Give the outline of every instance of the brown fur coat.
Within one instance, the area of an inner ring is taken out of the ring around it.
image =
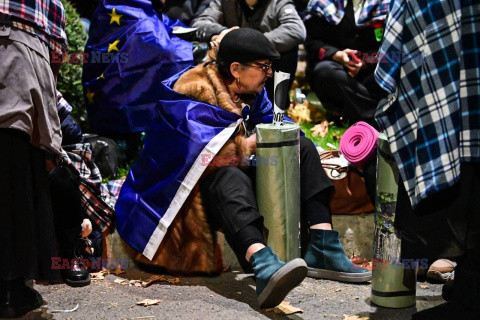
[[[223,268],[222,249],[217,242],[216,232],[210,228],[203,205],[198,182],[197,184],[170,226],[152,262],[139,254],[136,260],[142,263],[164,268],[172,272],[185,274],[200,273],[206,273],[213,274],[220,273]],[[211,64],[206,66],[201,64],[183,74],[174,85],[173,89],[194,99],[218,106],[235,114],[241,114],[241,108],[234,103],[229,94],[215,65]],[[243,131],[230,138],[217,155],[218,159],[240,159],[242,155],[249,154]],[[210,165],[204,173],[202,178],[217,168]],[[211,161],[217,165],[226,165],[233,164],[224,161]]]

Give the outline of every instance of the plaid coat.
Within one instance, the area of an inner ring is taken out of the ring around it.
[[[347,6],[347,0],[311,0],[308,4],[307,11],[320,17],[324,17],[329,23],[337,25],[341,22],[345,14],[345,9]],[[364,27],[368,26],[374,22],[383,22],[387,17],[390,0],[364,0],[362,4],[361,10],[356,23],[357,27]]]
[[[52,50],[62,53],[66,50],[67,40],[65,29],[65,14],[63,6],[60,0],[0,0],[0,25],[7,25],[15,27],[36,35],[50,46]]]
[[[390,93],[388,101],[384,104],[380,103],[376,113],[376,120],[387,136],[407,192],[414,208],[422,200],[454,184],[460,178],[460,162],[480,162],[480,40],[478,35],[480,31],[480,2],[472,0],[412,0],[394,0],[391,4],[389,16],[380,53],[384,58],[377,66],[375,76],[378,83]]]

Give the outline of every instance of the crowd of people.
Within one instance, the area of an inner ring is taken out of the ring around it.
[[[255,167],[234,159],[245,159],[256,153],[255,125],[272,122],[273,70],[287,72],[294,81],[300,44],[307,52],[307,81],[325,108],[352,122],[364,121],[386,133],[400,176],[395,226],[402,240],[402,257],[435,259],[442,257],[456,258],[455,279],[445,284],[442,296],[448,303],[413,316],[417,319],[433,319],[458,314],[475,319],[480,312],[477,301],[480,296],[480,206],[475,205],[480,193],[480,48],[478,41],[480,4],[474,1],[334,0],[311,0],[307,6],[287,0],[74,1],[89,28],[83,79],[90,123],[95,133],[106,136],[101,145],[107,146],[119,137],[133,144],[135,163],[129,171],[113,211],[108,192],[101,188],[102,177],[92,158],[91,146],[70,114],[71,108],[55,88],[60,66],[52,56],[66,54],[65,14],[60,0],[0,2],[0,170],[0,218],[5,226],[0,234],[0,246],[4,251],[0,265],[0,318],[18,317],[43,305],[42,296],[26,282],[32,279],[53,282],[63,281],[72,286],[89,285],[90,277],[82,258],[101,251],[101,234],[114,226],[123,239],[153,264],[174,273],[218,273],[221,269],[216,233],[221,230],[245,272],[253,272],[260,308],[274,307],[306,277],[357,283],[371,280],[371,271],[354,265],[343,251],[338,232],[333,229],[329,201],[334,186],[325,174],[315,145],[304,136],[299,139],[301,220],[307,227],[309,242],[303,257],[282,262],[265,240],[262,214],[258,209],[255,196]],[[51,268],[54,256],[76,261],[67,271]],[[209,51],[195,66],[194,51],[204,42]],[[207,167],[199,160],[206,154],[230,161],[214,161]],[[188,26],[193,27],[188,35],[175,32]]]

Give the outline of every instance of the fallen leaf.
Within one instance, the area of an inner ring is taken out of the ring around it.
[[[114,272],[115,275],[125,274],[127,272],[123,270],[122,270],[120,266],[118,266],[118,267]]]
[[[96,273],[92,273],[90,274],[91,278],[92,281],[99,280],[103,280],[105,275],[108,274],[107,272],[102,270],[103,271],[100,271]]]
[[[369,320],[369,317],[360,317],[357,315],[349,316],[351,315],[343,314],[344,318],[343,320]]]
[[[125,285],[128,284],[128,280],[124,279],[116,279],[115,278],[114,283],[125,284]]]
[[[147,299],[137,302],[137,305],[146,306],[157,305],[163,300],[151,299]]]
[[[171,284],[176,284],[180,283],[180,279],[178,278],[170,278],[172,279],[167,279],[167,283],[168,282]]]
[[[140,284],[140,287],[142,282],[141,280],[131,280],[128,282],[130,286],[137,286],[137,284]]]
[[[162,275],[153,275],[145,281],[142,282],[142,286],[144,287],[148,287],[155,283],[157,283],[161,282],[166,281],[165,277]]]
[[[340,316],[333,314],[324,314],[324,317],[333,317],[337,318]]]
[[[315,125],[312,129],[311,127],[311,133],[313,135],[311,136],[324,138],[328,133],[329,125],[327,121],[325,120],[319,124]]]
[[[228,265],[224,267],[221,272],[223,273],[231,271],[231,267],[232,266]]]
[[[289,302],[283,301],[277,307],[264,310],[267,312],[272,312],[272,311],[277,314],[292,315],[290,314],[301,313],[305,312],[302,309],[292,306]]]
[[[294,105],[296,106],[291,105],[288,110],[288,116],[296,123],[311,122],[312,120],[310,115],[311,111],[308,107],[308,102],[304,102],[306,103]]]
[[[358,264],[362,264],[363,263],[363,259],[361,257],[357,256],[353,256],[350,260],[354,263],[358,265]]]
[[[429,286],[427,285],[420,285],[420,288],[425,289],[429,288]]]

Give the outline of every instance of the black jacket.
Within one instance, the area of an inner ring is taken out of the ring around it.
[[[377,42],[373,27],[357,28],[353,10],[353,6],[350,0],[345,10],[345,15],[341,22],[337,25],[329,23],[325,18],[317,16],[313,14],[307,14],[304,19],[304,23],[307,30],[307,36],[305,46],[307,53],[309,68],[313,68],[316,63],[322,60],[331,60],[333,55],[337,52],[348,48],[359,51],[366,54],[371,57],[373,53],[378,51],[381,42]],[[373,69],[377,62],[371,62],[369,67]]]

